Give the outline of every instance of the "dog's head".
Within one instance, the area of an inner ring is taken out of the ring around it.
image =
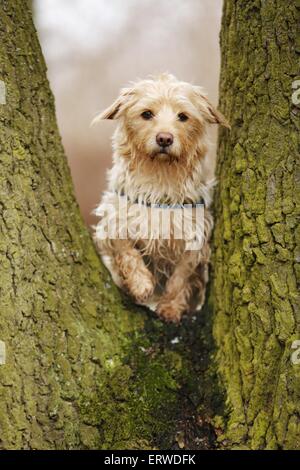
[[[95,119],[118,119],[120,123],[115,140],[117,145],[123,149],[123,155],[141,161],[146,159],[161,162],[180,162],[185,163],[192,158],[203,155],[203,137],[208,124],[220,124],[228,128],[230,126],[223,115],[213,107],[204,94],[201,88],[178,80],[170,74],[163,74],[156,78],[139,81],[128,88],[124,88],[115,102],[99,115]]]

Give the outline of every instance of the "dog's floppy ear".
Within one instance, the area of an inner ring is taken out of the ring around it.
[[[123,88],[120,93],[119,97],[107,108],[95,117],[92,122],[92,125],[101,120],[106,119],[117,119],[122,113],[130,104],[130,102],[134,94],[134,88]]]
[[[219,124],[226,128],[231,129],[231,127],[229,123],[223,114],[213,106],[205,96],[203,97],[206,102],[206,107],[207,111],[206,111],[208,123],[209,122],[213,124]]]
[[[194,87],[196,96],[197,98],[197,104],[199,105],[200,109],[200,110],[205,117],[208,122],[212,124],[219,124],[229,129],[231,128],[229,123],[222,113],[213,106],[208,99],[203,93],[200,87]]]

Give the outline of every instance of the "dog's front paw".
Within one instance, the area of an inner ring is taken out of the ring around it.
[[[159,317],[167,322],[170,322],[178,324],[181,320],[183,312],[181,308],[173,301],[162,301],[157,305],[156,312]]]
[[[153,293],[155,287],[155,283],[154,279],[152,275],[149,273],[142,275],[140,274],[133,277],[130,281],[126,283],[126,286],[131,296],[132,296],[136,303],[141,304],[145,303],[149,299]]]

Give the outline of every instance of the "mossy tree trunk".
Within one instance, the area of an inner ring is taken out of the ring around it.
[[[221,34],[222,64],[220,90],[221,108],[231,123],[231,133],[221,132],[218,161],[218,187],[216,197],[214,248],[214,286],[212,294],[215,307],[214,332],[218,348],[217,358],[222,379],[226,388],[229,414],[226,431],[222,437],[229,447],[240,446],[255,449],[300,449],[300,365],[291,361],[293,340],[300,340],[299,283],[299,108],[292,101],[293,84],[299,77],[299,44],[296,39],[300,5],[298,1],[275,0],[225,0]]]
[[[209,349],[205,338],[204,352],[199,349],[202,325],[189,320],[181,328],[166,326],[143,310],[130,304],[112,284],[97,255],[74,198],[70,174],[57,129],[53,97],[49,89],[45,66],[27,2],[20,0],[2,0],[0,12],[0,167],[0,340],[6,345],[6,363],[0,365],[0,448],[10,449],[33,448],[43,449],[68,448],[167,448],[175,444],[176,433],[182,434],[188,408],[193,416],[197,416],[197,408],[208,387],[201,374],[207,367],[204,353]],[[197,428],[194,436],[201,436],[201,431]]]

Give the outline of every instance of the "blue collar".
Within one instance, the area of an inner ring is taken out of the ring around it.
[[[137,199],[132,203],[135,204],[141,204],[146,206],[147,207],[161,208],[170,209],[183,208],[186,206],[190,207],[195,208],[200,205],[203,205],[205,208],[205,202],[203,198],[201,198],[196,202],[194,202],[184,201],[183,204],[175,203],[177,204],[156,203],[152,203],[148,202],[140,201]],[[119,192],[116,189],[115,193],[122,197],[126,197],[129,202],[132,202],[129,198],[123,191]]]

